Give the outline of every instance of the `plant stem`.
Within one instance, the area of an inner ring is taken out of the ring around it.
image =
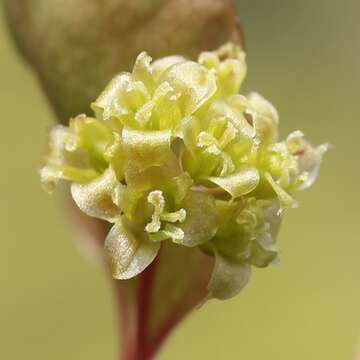
[[[139,275],[137,285],[135,289],[129,288],[129,286],[121,281],[115,281],[115,288],[117,295],[117,302],[119,310],[120,334],[122,337],[122,348],[120,360],[152,360],[158,351],[162,342],[156,341],[156,343],[151,343],[151,335],[149,331],[149,321],[151,309],[152,294],[157,265],[159,261],[155,260],[145,271]]]
[[[169,264],[164,260],[171,258],[175,249],[173,246],[163,246],[155,261],[132,281],[114,281],[117,298],[116,304],[119,312],[120,335],[122,339],[122,347],[121,360],[153,360],[172,331],[188,313],[192,311],[205,297],[207,293],[207,286],[213,265],[213,259],[200,253],[194,258],[196,266],[190,264],[194,262],[188,257],[189,253],[180,252],[176,253],[179,258],[188,261],[189,265],[193,271],[193,275],[186,285],[176,297],[163,298],[164,303],[158,303],[163,300],[158,294],[159,290],[158,285],[162,286],[160,293],[171,293],[175,289],[169,280],[173,276],[181,276],[181,272],[172,272],[179,266],[174,262]],[[164,311],[160,317],[154,316],[157,307],[165,305]],[[171,277],[165,280],[164,273],[170,271]],[[157,296],[155,298],[155,287]]]

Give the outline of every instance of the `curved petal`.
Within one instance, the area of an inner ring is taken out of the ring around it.
[[[129,226],[126,226],[123,219],[119,219],[114,225],[107,236],[105,242],[105,248],[106,254],[109,260],[112,272],[114,278],[119,279],[129,279],[134,277],[143,271],[155,258],[160,248],[160,244],[158,243],[149,241],[146,237],[140,236],[135,232],[132,231]]]
[[[164,164],[168,158],[170,153],[171,133],[170,131],[142,131],[124,128],[122,135],[122,139],[123,147],[127,157],[128,166],[133,167],[137,167],[142,170],[152,166],[160,166]]]
[[[258,93],[252,92],[246,97],[239,94],[233,95],[229,100],[230,104],[246,114],[248,119],[253,125],[256,130],[256,135],[261,139],[261,143],[268,144],[277,140],[278,136],[278,132],[279,116],[275,107],[271,103]]]
[[[201,131],[201,125],[200,121],[197,117],[193,116],[188,116],[183,119],[182,124],[182,136],[185,146],[190,152],[193,156],[198,144],[198,136]]]
[[[171,131],[141,131],[125,128],[122,134],[122,141],[125,159],[125,177],[127,184],[135,187],[139,189],[141,188],[145,191],[158,186],[165,185],[166,181],[181,174],[181,170],[179,162],[177,158],[170,148],[171,140]]]
[[[103,120],[107,120],[114,116],[121,116],[128,113],[128,109],[121,105],[120,100],[119,94],[123,91],[132,80],[131,73],[121,73],[112,79],[105,89],[100,95],[95,102],[94,101],[91,105],[92,110],[94,111],[97,118]]]
[[[274,201],[271,206],[265,209],[264,214],[266,223],[270,224],[269,225],[269,232],[271,236],[274,240],[276,240],[280,227],[283,218],[279,212],[279,203],[278,201]]]
[[[308,188],[313,185],[318,176],[320,170],[320,166],[322,161],[323,155],[329,150],[330,146],[329,144],[323,144],[315,148],[314,148],[308,143],[303,153],[299,155],[299,166],[300,170],[309,173],[306,179],[299,189],[304,190]]]
[[[89,156],[89,160],[93,166],[100,169],[106,167],[106,161],[104,156],[106,149],[113,141],[113,136],[112,132],[105,124],[105,123],[95,118],[86,117],[86,115],[80,115],[70,120],[70,129],[73,130],[77,137],[75,147],[86,150]]]
[[[180,63],[176,64],[169,69],[164,75],[164,80],[168,82],[174,89],[182,94],[180,101],[183,106],[183,111],[185,116],[191,115],[197,111],[201,106],[215,94],[217,88],[215,75],[200,64],[190,61]]]
[[[151,64],[152,58],[145,52],[141,52],[138,56],[135,62],[135,64],[132,72],[133,78],[136,81],[142,81],[145,85],[148,90],[153,91],[155,86],[155,82],[152,73],[152,69]]]
[[[97,177],[105,165],[105,160],[103,156],[103,151],[112,138],[111,132],[96,119],[87,118],[84,114],[79,116],[71,120],[71,128],[60,125],[55,126],[51,129],[48,144],[49,149],[46,161],[47,165],[40,170],[41,181],[46,191],[51,192],[53,191],[58,181],[62,179],[79,183],[86,183]]]
[[[198,60],[199,63],[210,69],[214,69],[217,75],[219,87],[218,92],[220,96],[229,96],[227,95],[238,93],[241,85],[246,75],[247,69],[245,58],[245,54],[240,47],[232,43],[227,43],[216,50],[211,52],[207,51],[200,54]]]
[[[290,195],[278,184],[275,181],[269,173],[265,173],[265,177],[268,182],[278,197],[280,204],[280,208],[278,212],[279,216],[285,209],[290,208],[296,208],[298,205],[297,201]]]
[[[218,226],[218,216],[214,198],[209,194],[200,192],[190,191],[184,200],[182,205],[186,212],[186,216],[185,221],[177,226],[182,229],[184,233],[184,237],[178,241],[180,244],[191,247],[199,245],[204,243],[211,239],[216,233]]]
[[[270,234],[264,234],[264,235],[251,242],[251,264],[257,267],[263,268],[267,266],[271,263],[276,261],[278,258],[278,252],[274,240]]]
[[[208,287],[208,295],[206,299],[207,300],[214,298],[221,300],[225,300],[236,296],[245,286],[248,282],[251,274],[251,268],[249,264],[237,263],[232,261],[215,251],[215,264],[211,278]]]
[[[215,119],[226,118],[234,126],[238,133],[238,140],[241,142],[247,142],[251,141],[255,138],[256,134],[256,130],[253,126],[244,115],[244,109],[233,105],[234,100],[237,96],[241,98],[241,95],[235,95],[230,98],[226,100],[214,102],[210,107],[208,115],[209,119]]]
[[[261,95],[255,92],[251,92],[247,97],[248,100],[256,112],[266,118],[270,120],[273,125],[278,125],[279,121],[279,116],[277,111],[275,107],[266,99]]]
[[[71,186],[71,193],[75,202],[82,211],[88,215],[94,217],[106,220],[110,222],[114,222],[119,218],[121,211],[114,201],[116,196],[115,190],[119,184],[116,178],[114,171],[109,167],[103,174],[103,175],[92,181],[86,184],[73,183]]]
[[[260,177],[258,170],[254,167],[249,166],[243,169],[232,175],[224,177],[210,177],[209,180],[213,183],[221,187],[227,192],[234,198],[245,195],[249,193],[255,189],[259,183]]]
[[[151,101],[145,103],[135,114],[135,118],[142,128],[165,130],[170,129],[175,133],[182,117],[178,101],[180,94],[176,93],[169,83],[165,81],[158,86],[154,92]]]
[[[63,180],[72,181],[79,183],[86,183],[94,179],[100,175],[95,170],[89,169],[79,169],[74,167],[64,166],[53,166],[44,166],[40,171],[40,180],[43,187],[45,191],[49,193],[53,192],[59,180]]]
[[[66,166],[79,168],[84,169],[90,167],[89,158],[86,152],[82,149],[76,146],[77,141],[77,137],[73,130],[69,128],[62,125],[56,125],[51,128],[49,134],[48,153],[46,157],[46,162],[51,166]]]
[[[227,96],[238,93],[243,82],[246,76],[247,70],[247,66],[245,60],[245,53],[240,53],[243,55],[238,57],[240,59],[228,59],[221,63],[218,70],[219,86],[222,91],[222,96]]]
[[[185,172],[183,172],[179,175],[174,177],[169,180],[165,187],[166,191],[172,194],[176,205],[180,206],[180,205],[184,199],[188,192],[189,188],[193,185],[193,181],[189,174]]]
[[[126,159],[121,137],[118,133],[115,132],[113,133],[114,137],[113,142],[107,147],[104,156],[106,160],[114,170],[116,175],[119,180],[123,179],[125,170],[124,168]]]
[[[165,71],[166,71],[172,66],[179,63],[185,62],[187,59],[184,57],[176,55],[172,55],[174,56],[169,56],[158,59],[154,61],[151,65],[154,78],[158,81]]]

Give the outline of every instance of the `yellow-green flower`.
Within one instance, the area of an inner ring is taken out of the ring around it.
[[[314,147],[307,142],[300,131],[293,132],[284,141],[278,142],[278,115],[276,109],[259,94],[240,95],[239,91],[246,74],[245,52],[233,44],[228,44],[215,51],[202,53],[196,63],[179,56],[172,56],[154,61],[144,52],[138,56],[132,72],[117,75],[92,105],[96,117],[80,115],[70,120],[69,128],[59,125],[51,129],[48,156],[40,178],[50,192],[61,178],[70,181],[73,199],[83,212],[114,224],[105,241],[105,247],[115,278],[126,279],[134,277],[144,270],[155,258],[163,241],[172,241],[180,246],[197,247],[216,259],[213,273],[209,285],[209,297],[224,299],[236,295],[249,279],[251,266],[264,267],[279,260],[275,242],[283,210],[297,206],[291,193],[310,186],[317,176],[322,156],[328,145]]]

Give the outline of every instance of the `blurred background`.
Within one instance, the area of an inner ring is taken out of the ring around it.
[[[328,153],[323,164],[321,175],[314,187],[298,196],[300,208],[288,212],[278,240],[282,251],[282,266],[255,271],[252,281],[241,295],[227,302],[211,302],[188,317],[172,335],[160,355],[159,360],[202,359],[244,359],[248,360],[271,359],[302,359],[353,360],[360,344],[360,249],[359,226],[360,191],[359,184],[360,169],[359,154],[360,126],[359,110],[360,58],[360,2],[356,0],[271,0],[239,0],[237,4],[246,35],[249,71],[244,91],[256,90],[272,101],[280,112],[282,136],[299,127],[315,143],[330,142],[337,148]],[[56,201],[41,190],[37,172],[45,150],[46,133],[54,118],[35,78],[20,58],[11,42],[1,15],[0,26],[0,88],[1,126],[0,156],[1,164],[0,189],[0,358],[12,360],[27,359],[77,359],[115,359],[117,351],[116,313],[112,303],[111,290],[102,266],[90,261],[79,252],[77,236],[61,208],[60,198]]]

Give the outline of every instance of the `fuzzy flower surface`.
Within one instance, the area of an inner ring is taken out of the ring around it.
[[[116,76],[93,104],[94,117],[80,115],[71,119],[68,127],[57,125],[50,130],[49,150],[45,165],[41,170],[41,182],[50,193],[61,179],[71,182],[71,194],[78,207],[87,215],[114,223],[105,240],[105,250],[115,279],[128,279],[137,276],[155,259],[163,242],[172,241],[180,246],[198,247],[207,254],[215,257],[214,269],[208,287],[208,298],[226,299],[236,295],[248,282],[252,266],[265,267],[278,261],[276,237],[284,210],[298,206],[293,193],[311,186],[318,174],[322,156],[328,145],[313,146],[306,141],[302,132],[296,131],[280,142],[278,138],[279,115],[271,103],[258,94],[240,95],[239,91],[247,71],[244,51],[232,44],[227,44],[215,51],[201,53],[196,63],[177,55],[154,60],[144,52],[137,57],[132,73],[123,72]]]

